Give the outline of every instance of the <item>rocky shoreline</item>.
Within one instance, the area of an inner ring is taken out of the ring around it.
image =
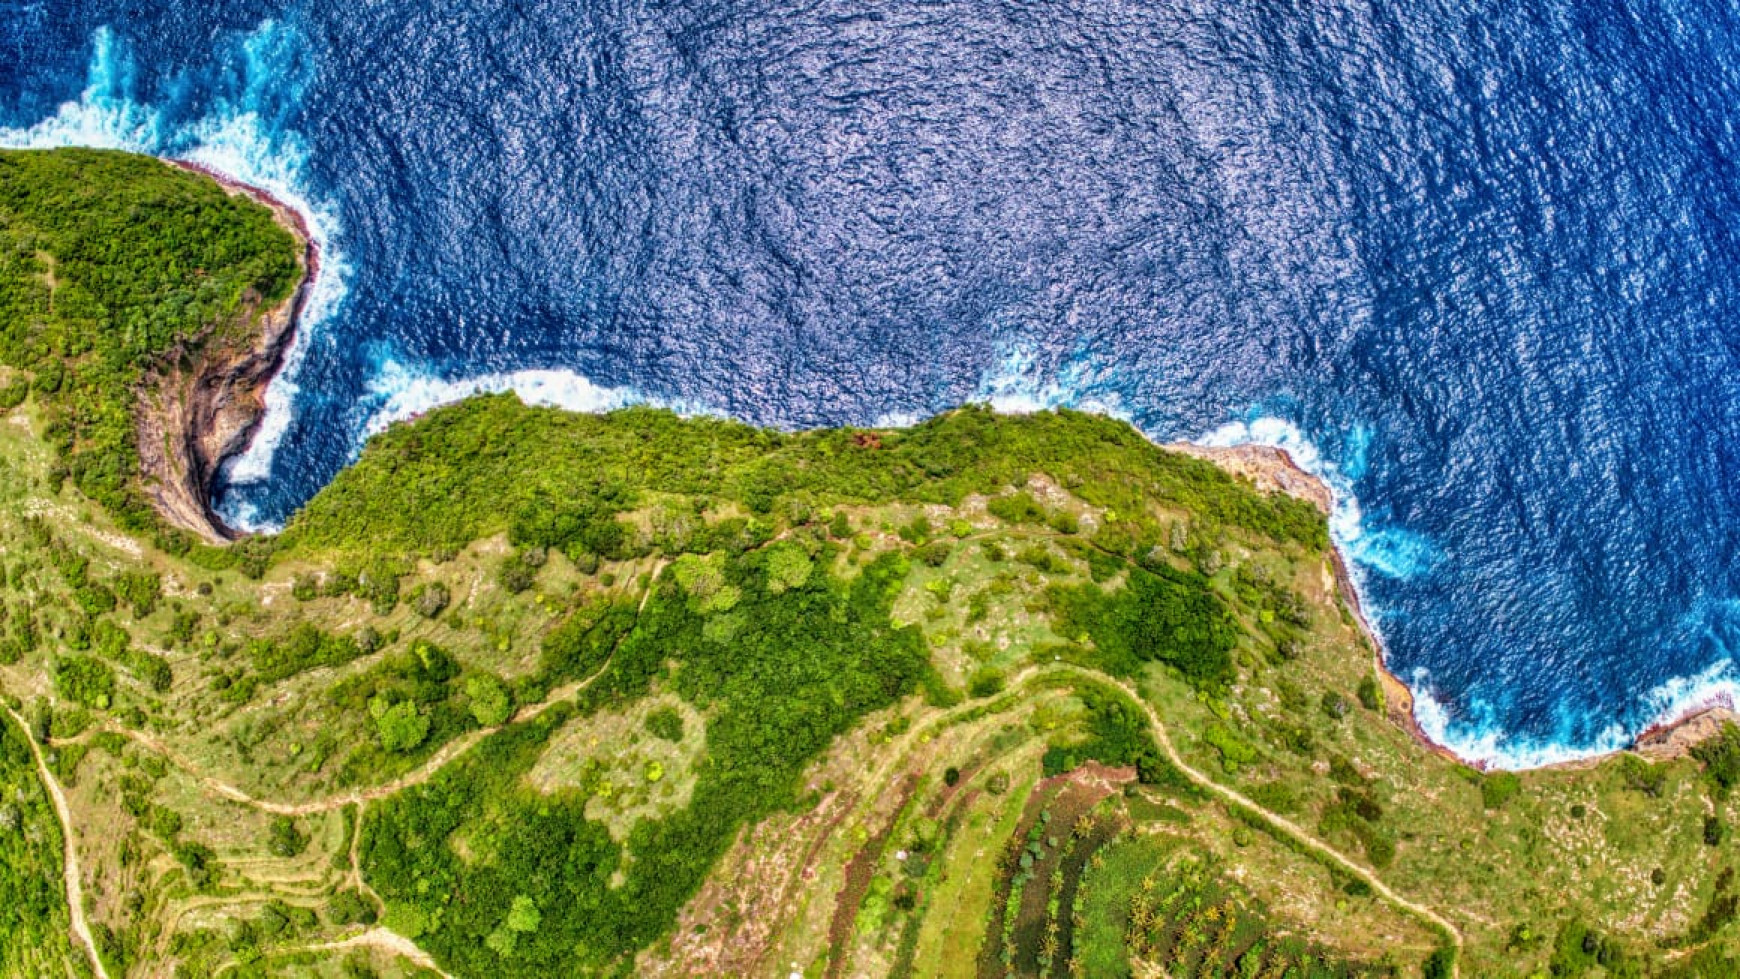
[[[147,373],[138,394],[137,433],[143,489],[168,521],[212,543],[229,542],[242,535],[223,523],[210,504],[224,462],[247,448],[264,418],[266,389],[284,362],[319,268],[319,249],[301,214],[266,192],[188,161],[166,160],[167,164],[211,178],[229,194],[245,196],[270,209],[276,219],[299,243],[300,280],[288,298],[272,307],[245,301],[242,316],[252,328],[228,331],[216,323],[186,348],[172,353]]]
[[[1249,480],[1262,493],[1284,493],[1310,502],[1327,515],[1333,510],[1334,495],[1327,483],[1300,467],[1284,449],[1259,445],[1211,447],[1185,443],[1169,443],[1164,448],[1210,461],[1232,474]],[[1489,767],[1482,761],[1463,757],[1428,736],[1415,717],[1413,692],[1387,665],[1387,655],[1380,639],[1364,612],[1351,572],[1339,548],[1329,548],[1337,587],[1373,651],[1374,664],[1381,680],[1390,719],[1410,732],[1421,745],[1440,757],[1484,771]],[[1732,704],[1707,704],[1648,727],[1625,749],[1655,762],[1684,756],[1696,745],[1719,734],[1726,722],[1740,723],[1740,714]],[[1544,766],[1548,768],[1587,767],[1609,756],[1605,754]]]

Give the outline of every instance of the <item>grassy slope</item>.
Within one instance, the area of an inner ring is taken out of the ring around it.
[[[1274,928],[1310,936],[1345,962],[1412,975],[1439,940],[1419,919],[1178,781],[1138,720],[1079,668],[1124,677],[1158,710],[1188,764],[1270,807],[1453,921],[1467,941],[1463,975],[1679,973],[1729,976],[1733,966],[1696,964],[1735,948],[1722,879],[1735,854],[1702,841],[1705,814],[1737,815],[1691,762],[1527,773],[1505,800],[1354,697],[1372,663],[1327,573],[1323,521],[1301,503],[1266,500],[1205,464],[1156,450],[1125,425],[1069,412],[1008,419],[971,409],[901,432],[774,433],[643,410],[588,418],[483,397],[390,431],[295,520],[284,538],[226,552],[162,553],[55,477],[58,403],[46,388],[0,419],[0,689],[51,729],[54,764],[73,806],[90,910],[112,974],[184,966],[193,973],[340,975],[349,962],[397,975],[416,971],[354,920],[377,912],[464,975],[600,971],[824,974],[846,962],[870,974],[930,974],[964,965],[949,949],[1003,947],[985,919],[1009,877],[998,855],[1015,833],[1043,756],[1054,769],[1089,756],[1138,763],[1147,780],[1100,802],[1106,819],[1165,842],[1156,852],[1212,855],[1242,909],[1266,908]],[[568,738],[547,796],[523,778],[558,732],[614,731],[634,743],[647,696],[706,721],[703,755],[657,776],[602,763],[624,752]],[[1088,873],[1081,934],[1105,957],[1129,895],[1097,892]],[[1014,932],[1016,961],[1038,962],[1041,935],[1064,914],[1033,895]],[[49,935],[66,911],[48,907],[25,923]],[[505,695],[519,707],[519,723],[490,730]],[[1183,921],[1153,930],[1150,946],[1197,926]],[[1226,940],[1233,951],[1255,947],[1251,926]],[[1080,854],[1057,886],[1073,894]]]

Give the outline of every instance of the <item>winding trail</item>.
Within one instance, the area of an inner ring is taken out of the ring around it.
[[[1167,760],[1194,784],[1227,802],[1256,814],[1278,832],[1370,886],[1376,894],[1449,937],[1458,955],[1451,974],[1458,977],[1464,942],[1460,930],[1436,911],[1397,893],[1378,876],[1279,813],[1265,807],[1189,765],[1177,749],[1157,711],[1131,684],[1103,673],[1070,664],[1049,664],[1020,672],[1008,685],[1001,697],[1040,681],[1068,676],[1114,688],[1139,706]],[[497,728],[479,729],[449,743],[412,773],[368,789],[298,804],[259,799],[234,786],[198,772],[198,768],[148,734],[116,728],[121,733],[160,754],[215,793],[230,800],[276,814],[307,815],[380,799],[423,782]],[[73,927],[90,951],[100,979],[108,979],[99,962],[83,914],[68,811],[59,788],[48,771],[38,746],[31,740],[39,771],[48,787],[65,830],[68,899],[73,908]],[[418,945],[379,926],[342,942],[307,947],[309,951],[331,950],[368,945],[401,954],[422,966],[440,971]],[[515,715],[514,722],[530,720],[555,704],[571,698],[610,669],[611,658],[589,677],[556,689],[540,703],[524,707]],[[908,731],[904,740],[911,741],[925,731],[985,705],[970,701],[935,716]],[[878,774],[900,764],[904,751],[885,760]],[[8,707],[8,711],[22,727],[22,719]]]
[[[362,806],[426,782],[444,767],[483,739],[506,725],[481,728],[466,733],[442,746],[421,765],[396,779],[368,788],[300,803],[289,803],[259,798],[236,786],[200,772],[199,767],[159,739],[147,733],[104,722],[101,728],[121,735],[163,757],[214,794],[229,800],[274,814],[301,816],[331,811],[353,804]],[[508,723],[515,724],[533,720],[554,705],[571,699],[607,672],[614,661],[614,649],[599,668],[583,680],[573,681],[549,691],[540,702],[520,707]],[[637,616],[644,611],[660,575],[669,562],[661,560],[653,568],[650,581],[637,608]]]
[[[290,803],[259,798],[236,786],[200,772],[199,767],[153,735],[104,722],[102,729],[119,734],[161,756],[215,795],[269,813],[296,816],[303,816],[336,810],[352,804],[361,806],[426,782],[448,764],[486,737],[500,730],[504,725],[473,730],[445,744],[416,769],[396,779],[367,788],[300,803]],[[554,705],[570,699],[607,671],[613,660],[613,656],[585,680],[568,683],[551,691],[543,701],[519,709],[509,723],[521,723],[535,718]]]
[[[1143,710],[1156,737],[1169,762],[1194,783],[1227,801],[1258,814],[1273,827],[1319,855],[1332,861],[1345,871],[1359,878],[1387,900],[1441,931],[1451,940],[1457,955],[1452,967],[1452,977],[1458,976],[1464,943],[1461,933],[1450,921],[1431,909],[1396,893],[1374,873],[1361,866],[1285,817],[1258,804],[1241,793],[1214,780],[1188,765],[1173,745],[1165,726],[1152,706],[1135,688],[1123,681],[1098,672],[1071,665],[1064,665],[1051,668],[1059,672],[1081,676],[1091,681],[1112,686],[1130,698]]]
[[[63,877],[71,927],[86,950],[97,979],[110,979],[99,955],[84,912],[81,877],[76,854],[75,833],[71,816],[63,791],[47,765],[41,749],[24,720],[10,705],[5,705],[6,712],[19,727],[30,747],[39,777],[49,795],[61,826],[63,841]]]
[[[1207,776],[1183,760],[1158,713],[1133,685],[1103,673],[1071,664],[1045,664],[1024,669],[1009,680],[1003,692],[990,699],[991,704],[1013,696],[1018,689],[1061,677],[1073,677],[1115,689],[1139,706],[1168,761],[1192,783],[1227,802],[1259,815],[1275,830],[1369,885],[1379,896],[1443,934],[1451,941],[1456,953],[1451,975],[1459,978],[1464,941],[1459,929],[1439,913],[1394,891],[1382,879],[1292,821]],[[900,751],[890,752],[869,778],[873,784],[887,784],[895,769],[901,767],[914,744],[939,726],[945,726],[960,716],[986,707],[987,701],[967,701],[912,726],[903,736]]]
[[[1057,663],[1030,667],[1017,674],[993,703],[1035,683],[1067,676],[1113,688],[1139,706],[1168,761],[1192,783],[1226,803],[1256,814],[1274,830],[1371,887],[1376,894],[1448,937],[1457,953],[1451,976],[1459,978],[1464,939],[1459,929],[1441,914],[1394,891],[1380,877],[1279,813],[1265,807],[1189,765],[1177,749],[1157,711],[1130,683],[1078,665]],[[117,727],[110,728],[165,758],[219,797],[275,814],[304,815],[335,810],[351,804],[364,805],[422,783],[499,727],[477,729],[448,743],[412,772],[378,786],[302,803],[288,803],[263,799],[199,771],[198,767],[152,735]],[[27,734],[39,772],[50,793],[63,826],[67,894],[74,929],[89,951],[99,979],[107,979],[84,917],[70,815],[59,786],[50,773],[41,752],[16,711],[6,710]],[[418,945],[390,930],[378,926],[343,941],[307,946],[308,952],[369,946],[392,952],[450,979]],[[553,705],[568,700],[609,671],[615,650],[592,675],[550,691],[541,702],[520,708],[510,723],[532,720]],[[913,740],[926,731],[987,704],[969,701],[932,716],[906,733],[907,748],[884,759],[876,774],[885,775],[901,763]],[[355,855],[357,840],[352,838],[352,871],[362,882]],[[653,589],[649,586],[638,611],[643,611]],[[665,566],[662,561],[652,572],[655,582]]]

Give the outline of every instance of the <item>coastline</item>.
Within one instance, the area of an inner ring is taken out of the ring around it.
[[[240,312],[251,328],[238,336],[225,336],[217,323],[188,350],[180,350],[149,372],[140,390],[137,423],[142,486],[161,514],[173,524],[213,544],[224,544],[245,535],[226,524],[210,505],[217,477],[229,460],[249,448],[265,417],[265,391],[283,366],[320,269],[320,250],[304,215],[264,190],[188,160],[164,159],[166,165],[210,179],[231,196],[244,196],[266,208],[298,244],[299,279],[287,298],[268,308],[252,302]]]
[[[165,164],[212,180],[229,194],[245,196],[268,209],[299,245],[300,280],[286,299],[270,309],[251,308],[245,316],[262,327],[251,341],[213,343],[180,355],[163,374],[152,373],[141,395],[139,418],[141,468],[144,487],[166,519],[214,544],[230,543],[247,535],[225,524],[210,506],[216,479],[228,461],[249,449],[265,417],[265,391],[281,369],[320,269],[320,248],[303,214],[269,192],[190,160],[162,159]],[[1329,483],[1299,465],[1285,448],[1258,444],[1210,446],[1175,441],[1161,447],[1208,461],[1266,493],[1281,493],[1308,501],[1327,516],[1333,512],[1336,497]],[[1493,767],[1486,760],[1464,757],[1429,736],[1416,716],[1414,691],[1387,666],[1387,650],[1366,612],[1347,556],[1332,541],[1328,554],[1336,588],[1367,644],[1384,693],[1386,715],[1432,754],[1482,772]],[[1694,705],[1649,725],[1621,749],[1541,766],[1549,769],[1590,767],[1611,755],[1629,752],[1653,761],[1682,757],[1696,744],[1720,731],[1725,721],[1740,721],[1737,705],[1720,701]]]
[[[1284,448],[1256,444],[1216,447],[1174,441],[1161,447],[1214,463],[1227,472],[1251,482],[1260,493],[1284,493],[1310,502],[1327,515],[1333,510],[1334,494],[1328,483],[1300,466]],[[1387,667],[1387,649],[1366,614],[1350,567],[1340,548],[1332,541],[1329,550],[1334,579],[1342,599],[1371,649],[1375,666],[1385,693],[1386,710],[1390,719],[1409,732],[1422,747],[1447,760],[1485,773],[1493,767],[1483,760],[1466,758],[1430,738],[1415,716],[1414,695],[1410,687]],[[1725,722],[1740,723],[1740,705],[1715,702],[1691,706],[1675,716],[1660,718],[1642,731],[1624,748],[1539,767],[1549,770],[1592,767],[1609,757],[1630,752],[1651,761],[1668,761],[1688,754],[1693,746],[1720,733]]]

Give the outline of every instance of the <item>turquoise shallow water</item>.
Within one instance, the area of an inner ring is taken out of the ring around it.
[[[1069,4],[628,4],[160,2],[0,3],[0,143],[113,145],[195,159],[271,189],[309,212],[328,259],[319,294],[260,441],[233,469],[222,505],[234,521],[267,526],[288,517],[382,424],[484,387],[587,409],[647,400],[787,427],[910,419],[974,398],[1016,407],[1072,404],[1119,412],[1155,437],[1286,443],[1342,493],[1335,525],[1400,674],[1422,691],[1422,722],[1464,754],[1521,766],[1615,746],[1664,713],[1735,693],[1740,495],[1736,96],[1736,12],[1715,3],[1309,5]]]

